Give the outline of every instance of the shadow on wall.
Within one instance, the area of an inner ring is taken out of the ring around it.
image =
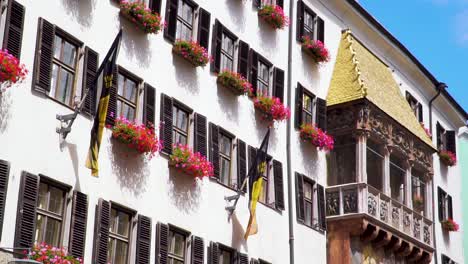
[[[245,2],[243,1],[238,1],[226,0],[225,3],[226,7],[229,12],[230,17],[233,22],[234,26],[236,27],[236,31],[234,32],[238,32],[243,33],[246,25],[246,21],[244,12],[244,8]],[[219,22],[223,23],[223,20]]]
[[[239,97],[235,95],[230,91],[226,88],[218,84],[216,85],[217,89],[217,93],[218,103],[228,120],[232,121],[239,125],[238,123],[239,121]]]
[[[315,146],[308,142],[303,142],[300,138],[298,143],[300,146],[302,162],[305,171],[304,172],[307,176],[311,176],[317,178],[317,181],[320,174],[319,171],[318,150]]]
[[[140,195],[146,191],[147,179],[149,177],[150,173],[147,163],[147,159],[145,155],[137,152],[137,151],[129,148],[125,144],[113,139],[109,139],[109,158],[112,165],[112,172],[116,175],[118,183],[119,183],[122,189],[126,189],[136,196]]]
[[[301,55],[302,65],[304,65],[305,66],[300,68],[302,68],[302,74],[306,80],[305,87],[312,92],[313,92],[312,87],[319,87],[318,83],[320,79],[319,68],[320,66],[309,56],[303,52],[301,50]]]
[[[74,190],[81,191],[80,181],[79,172],[78,167],[79,169],[79,161],[77,149],[77,146],[78,145],[66,142],[64,143],[64,147],[68,149],[69,154],[76,180],[75,183]],[[91,171],[89,170],[88,170],[89,172]]]
[[[447,183],[447,179],[448,173],[449,168],[443,164],[441,163],[443,162],[439,162],[440,170],[440,175],[442,176],[441,178],[444,183]]]
[[[254,126],[258,129],[254,130],[257,132],[258,146],[255,147],[260,147],[260,145],[266,134],[269,126],[270,125],[269,121],[265,120],[264,119],[260,111],[257,110],[256,111],[254,107],[255,114],[253,118]],[[278,141],[279,129],[280,124],[281,126],[281,122],[273,122],[272,126],[271,124],[269,143],[269,149],[274,151],[274,149],[277,145]]]
[[[11,119],[11,112],[10,108],[12,104],[12,100],[11,96],[9,92],[1,92],[0,90],[0,134],[3,134],[7,129],[9,120]]]
[[[169,171],[168,184],[169,188],[168,191],[168,195],[173,204],[180,210],[186,213],[196,212],[199,208],[200,200],[201,186],[200,188],[201,180],[190,175],[188,175],[177,169],[169,166]]]
[[[95,5],[95,0],[86,0],[82,1],[70,0],[61,0],[63,6],[66,10],[67,14],[73,17],[74,20],[78,22],[82,26],[88,28],[92,27],[93,21],[93,12]]]
[[[194,95],[199,94],[199,82],[197,76],[197,68],[192,65],[192,64],[183,58],[173,53],[173,64],[175,68],[175,74],[178,85],[186,90],[190,93]],[[204,67],[210,67],[208,65]]]
[[[119,15],[120,24],[123,29],[124,33],[122,39],[122,44],[125,51],[132,60],[140,67],[144,68],[148,68],[151,62],[152,55],[149,38],[148,40],[149,34],[147,34],[130,21],[124,17],[122,17],[119,12],[118,17]]]
[[[442,229],[442,234],[444,242],[444,243],[448,249],[450,246],[450,232],[448,232]],[[437,222],[436,224],[438,224]]]
[[[243,252],[248,252],[248,246],[245,239],[244,238],[245,231],[237,216],[235,210],[231,217],[232,225],[232,237],[231,246],[234,248],[239,250],[242,247],[240,246],[244,247],[245,251]]]
[[[275,55],[278,51],[277,43],[281,42],[278,40],[277,29],[274,29],[260,18],[258,18],[258,33],[260,37],[259,37],[261,42],[260,44],[261,48],[269,53],[267,54],[262,54],[261,50],[257,52],[265,56],[268,60],[270,56],[275,56]]]

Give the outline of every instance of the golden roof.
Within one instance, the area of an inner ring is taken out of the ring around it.
[[[405,98],[401,93],[399,86],[393,77],[391,72],[387,65],[366,48],[362,43],[355,39],[350,30],[343,32],[331,82],[327,97],[327,105],[331,106],[360,99],[365,98],[374,104],[424,142],[433,148],[432,141],[427,135],[411,109]]]

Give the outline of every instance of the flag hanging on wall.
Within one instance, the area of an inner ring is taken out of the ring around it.
[[[98,104],[98,109],[94,119],[93,128],[92,126],[90,145],[86,162],[86,167],[91,169],[92,175],[98,177],[98,156],[106,119],[110,95],[110,90],[112,86],[117,57],[119,52],[122,34],[122,30],[120,30],[105,58],[98,70],[93,85],[95,91],[101,91],[100,98]],[[91,93],[87,95],[91,97]]]
[[[270,132],[269,128],[262,142],[260,147],[257,151],[256,157],[249,170],[248,176],[249,182],[249,188],[250,192],[249,197],[249,204],[250,216],[248,224],[244,237],[247,241],[248,236],[256,234],[258,232],[258,228],[256,218],[256,209],[257,203],[263,191],[263,175],[266,175],[267,166],[267,155]]]

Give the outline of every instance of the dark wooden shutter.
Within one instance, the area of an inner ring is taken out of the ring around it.
[[[94,86],[93,81],[95,80],[98,67],[98,63],[99,57],[98,53],[88,47],[85,47],[84,58],[83,80],[82,85],[82,99],[88,90],[88,94],[86,97],[82,110],[85,113],[92,116],[95,114],[96,104],[96,100],[97,92]]]
[[[75,257],[79,258],[83,258],[85,251],[86,233],[88,210],[88,196],[85,194],[74,190],[73,195],[72,209],[71,216],[71,220],[69,248],[70,253]]]
[[[144,97],[143,118],[143,123],[147,126],[155,126],[155,113],[156,89],[152,86],[147,83],[145,83],[144,88]]]
[[[150,0],[149,3],[149,7],[152,11],[157,13],[160,14],[161,12],[161,4],[162,0]]]
[[[219,127],[212,123],[210,123],[210,160],[213,166],[214,172],[214,177],[219,179],[220,166],[219,161],[219,137],[218,139],[219,133]]]
[[[444,193],[440,187],[437,188],[438,202],[438,211],[439,221],[441,221],[445,220],[444,217],[444,203],[445,197]]]
[[[138,215],[137,231],[136,252],[136,259],[135,264],[150,264],[151,241],[151,235],[152,227],[151,229],[152,223],[151,218],[142,215]]]
[[[3,48],[8,50],[8,52],[20,60],[21,54],[22,43],[24,23],[25,11],[25,7],[17,2],[13,0],[9,0],[7,13],[6,20],[5,31],[3,43]]]
[[[168,242],[169,236],[169,229],[167,225],[165,224],[159,223],[157,224],[156,241],[156,263],[159,264],[167,264],[168,262],[167,260],[168,254],[169,240]]]
[[[38,196],[39,184],[39,177],[35,175],[31,174],[27,172],[23,172],[21,178],[17,211],[17,215],[15,233],[15,239],[14,246],[22,248],[28,248],[32,246],[34,242],[34,234],[36,226],[36,208]]]
[[[218,244],[214,242],[210,242],[209,253],[209,259],[208,264],[218,264],[219,262],[219,249]]]
[[[421,124],[422,123],[424,122],[423,113],[423,107],[421,103],[418,103],[418,120]]]
[[[47,21],[39,17],[38,31],[38,35],[36,49],[35,67],[34,74],[33,90],[44,93],[48,93],[50,91],[51,85],[52,61],[55,36],[55,26]]]
[[[6,161],[2,160],[0,160],[0,241],[2,235],[4,219],[6,201],[6,197],[8,188],[8,184],[10,171],[10,163]]]
[[[112,126],[114,126],[116,116],[118,115],[117,110],[117,103],[118,83],[118,66],[115,66],[112,81],[112,86],[109,91],[109,100],[107,113],[106,120],[106,124]]]
[[[296,37],[297,41],[302,42],[302,38],[304,30],[304,5],[302,1],[303,0],[298,0],[297,3],[297,16],[296,33]]]
[[[164,94],[161,94],[161,120],[162,126],[160,130],[160,138],[163,142],[162,152],[168,154],[172,154],[172,144],[173,144],[172,140],[173,118],[173,103],[172,98]]]
[[[303,175],[300,174],[296,172],[295,174],[296,196],[296,209],[297,219],[298,221],[303,223],[305,220],[305,213],[304,196],[303,183],[304,185],[303,179]]]
[[[319,40],[323,43],[325,43],[324,41],[325,29],[324,20],[322,18],[318,17],[317,18],[317,40]]]
[[[318,196],[317,194],[318,200],[318,204],[319,226],[322,230],[326,230],[326,214],[325,209],[326,211],[325,202],[325,191],[323,186],[319,184],[317,184],[317,188]]]
[[[280,6],[283,10],[284,7],[284,3],[283,2],[285,1],[281,0],[276,0],[276,5]]]
[[[211,56],[212,54],[211,71],[214,72],[219,73],[221,69],[220,70],[221,60],[222,36],[223,32],[223,27],[221,23],[216,19],[215,22],[213,29],[212,45]]]
[[[452,197],[449,195],[448,194],[447,200],[448,218],[453,219],[453,212]]]
[[[250,82],[252,85],[254,97],[255,96],[257,95],[257,86],[258,66],[258,54],[252,49],[251,48],[249,56],[250,74]]]
[[[442,143],[442,128],[439,122],[437,122],[436,125],[436,131],[437,143],[437,147],[439,150],[443,150],[441,149]]]
[[[172,43],[175,41],[176,35],[177,22],[177,18],[178,0],[167,0],[166,7],[166,11],[165,18],[166,26],[164,29],[164,37]]]
[[[455,131],[446,131],[445,135],[446,137],[446,149],[447,151],[451,151],[452,153],[456,154],[456,135]]]
[[[250,50],[249,45],[245,42],[241,40],[239,41],[238,60],[238,71],[241,75],[247,79],[249,76],[249,48]]]
[[[301,126],[303,117],[302,118],[303,112],[303,100],[304,88],[299,82],[297,85],[296,91],[295,110],[295,127],[298,128]]]
[[[280,210],[284,210],[285,209],[284,198],[284,191],[283,176],[283,172],[282,163],[276,160],[273,161],[274,182],[275,200],[275,204],[276,208]]]
[[[194,130],[194,150],[207,158],[207,118],[199,113],[195,113],[194,118],[195,119],[194,124],[195,129]]]
[[[248,259],[248,255],[243,253],[237,252],[236,257],[236,259],[235,264],[249,264]]]
[[[239,139],[237,139],[237,169],[238,189],[240,189],[247,175],[247,170],[246,165],[247,167],[246,148],[246,143]],[[247,189],[246,186],[241,190],[245,193]]]
[[[204,264],[204,240],[201,238],[196,236],[192,236],[192,242],[191,249],[192,251],[191,264]]]
[[[251,259],[250,264],[260,264],[259,260],[255,259]]]
[[[275,97],[279,98],[281,102],[284,102],[284,87],[285,75],[284,71],[280,69],[275,67],[274,70],[273,74],[274,84],[273,93]]]
[[[253,1],[253,6],[257,8],[261,8],[262,6],[262,0],[253,0],[252,3]]]
[[[211,16],[209,12],[202,8],[199,8],[198,32],[197,35],[198,39],[198,43],[208,51],[209,45],[210,26]]]
[[[251,146],[249,146],[249,151],[248,155],[249,161],[248,160],[249,167],[249,171],[252,166],[254,162],[254,161],[256,158],[257,149]]]
[[[93,263],[100,264],[107,264],[108,243],[109,235],[110,218],[111,208],[110,203],[100,198],[98,204],[96,216],[96,220],[94,244],[94,254],[93,259],[94,259]]]
[[[317,97],[316,100],[316,123],[318,127],[324,131],[328,130],[327,129],[327,109],[326,100]]]

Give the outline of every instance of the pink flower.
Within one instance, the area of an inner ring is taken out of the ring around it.
[[[273,121],[281,121],[286,120],[290,118],[290,110],[282,104],[279,98],[260,95],[254,99],[254,107],[261,111],[264,115],[264,118]]]
[[[264,5],[259,11],[259,15],[262,19],[273,27],[277,29],[282,29],[286,26],[289,25],[289,18],[285,15],[283,10],[280,6],[276,5]]]
[[[207,50],[194,41],[176,40],[173,47],[173,52],[180,55],[189,61],[196,66],[204,66],[210,62],[212,58],[208,54]]]

